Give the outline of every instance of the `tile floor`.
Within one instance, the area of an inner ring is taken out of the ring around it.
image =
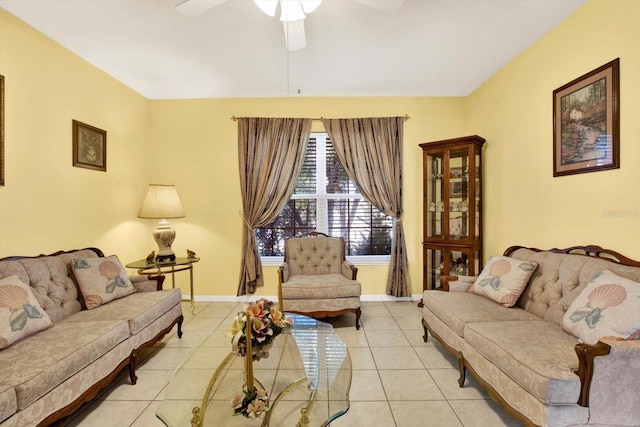
[[[420,311],[414,302],[363,302],[360,331],[354,329],[354,315],[347,315],[329,320],[348,347],[352,360],[352,384],[350,392],[351,407],[347,414],[332,423],[333,427],[371,426],[382,427],[434,426],[441,427],[515,427],[523,425],[506,414],[493,402],[469,374],[464,389],[457,386],[457,371],[455,358],[431,340],[427,343],[423,343]],[[225,336],[232,319],[245,304],[227,303],[196,303],[196,315],[192,317],[189,303],[183,303],[185,318],[183,339],[178,339],[174,331],[153,348],[146,351],[139,366],[137,386],[130,385],[127,374],[122,373],[116,382],[75,414],[59,423],[63,426],[102,427],[112,426],[159,427],[163,425],[155,416],[155,411],[162,400],[165,389],[176,367],[197,347],[229,347],[229,342]],[[224,427],[222,423],[214,427]]]

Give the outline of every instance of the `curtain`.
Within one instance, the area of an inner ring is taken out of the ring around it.
[[[292,194],[302,166],[311,130],[312,119],[274,118],[238,118],[238,143],[240,179],[243,210],[242,259],[239,285],[237,295],[253,294],[257,287],[264,284],[261,264],[254,229],[271,223],[285,206]]]
[[[351,180],[355,182],[362,195],[381,211],[395,219],[392,237],[391,257],[386,294],[398,297],[411,296],[411,291],[404,233],[402,222],[402,171],[403,117],[380,118],[328,119],[322,120],[336,150],[338,157]]]

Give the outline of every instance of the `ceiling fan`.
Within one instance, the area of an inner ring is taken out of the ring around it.
[[[306,45],[306,41],[304,27],[304,19],[306,15],[312,12],[321,4],[322,0],[253,0],[256,5],[265,13],[271,17],[275,16],[278,5],[280,6],[280,20],[283,24],[286,44],[288,50],[293,51],[303,49]],[[195,16],[220,4],[228,0],[186,0],[176,5],[176,9],[183,14],[187,16]],[[402,6],[405,0],[353,0],[359,3],[369,6],[388,13],[394,13]]]

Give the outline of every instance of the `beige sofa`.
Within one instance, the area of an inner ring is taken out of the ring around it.
[[[444,348],[457,355],[460,372],[459,385],[464,386],[466,369],[471,371],[478,381],[505,410],[528,426],[640,426],[640,340],[618,340],[602,338],[594,345],[584,343],[562,327],[565,314],[587,285],[608,270],[624,278],[634,287],[640,280],[640,263],[595,246],[542,250],[519,247],[508,248],[504,255],[521,261],[532,261],[538,264],[521,296],[514,307],[508,308],[484,296],[465,291],[475,279],[466,277],[444,277],[442,290],[424,291],[422,311],[426,342],[429,334],[441,342]],[[612,310],[602,315],[610,318]]]
[[[152,279],[142,276],[130,277],[136,292],[106,303],[90,310],[84,308],[80,294],[69,265],[71,260],[96,258],[105,256],[99,249],[90,248],[34,257],[11,257],[0,260],[0,280],[19,278],[24,284],[28,285],[40,306],[49,317],[53,325],[11,344],[0,351],[0,423],[2,427],[47,425],[70,414],[111,382],[122,369],[128,366],[131,382],[136,383],[135,367],[140,350],[157,342],[177,324],[178,336],[182,335],[181,326],[183,320],[180,289],[161,290],[163,275]]]

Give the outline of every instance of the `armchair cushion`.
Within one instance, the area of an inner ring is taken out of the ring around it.
[[[282,283],[282,295],[284,299],[330,299],[350,297],[359,297],[361,294],[361,286],[358,281],[347,279],[341,274],[321,274],[319,275],[298,275],[290,276],[289,281]]]

